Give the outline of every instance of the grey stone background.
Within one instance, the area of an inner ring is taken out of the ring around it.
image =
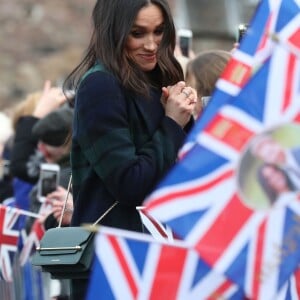
[[[43,87],[44,79],[49,79],[55,84],[59,84],[68,73],[79,60],[88,41],[90,22],[90,13],[94,4],[93,0],[0,0],[0,86],[0,111],[23,99],[27,93],[39,90]]]

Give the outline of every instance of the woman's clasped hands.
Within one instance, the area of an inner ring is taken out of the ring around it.
[[[162,103],[165,109],[165,115],[172,119],[177,123],[183,128],[190,121],[192,113],[193,113],[195,105],[197,102],[197,93],[195,89],[186,85],[185,81],[181,81],[176,84],[172,86],[164,87],[162,89]]]

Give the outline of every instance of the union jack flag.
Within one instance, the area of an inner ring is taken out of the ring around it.
[[[298,268],[295,273],[291,276],[290,280],[284,285],[279,294],[276,300],[299,300],[300,298],[300,269]]]
[[[24,266],[27,261],[29,260],[30,256],[34,253],[36,248],[40,245],[40,241],[45,233],[45,229],[43,223],[38,219],[36,219],[33,224],[30,232],[28,236],[27,237],[25,229],[21,229],[21,233],[23,245],[21,250],[20,253],[19,259],[21,266]]]
[[[0,276],[6,281],[12,281],[12,271],[13,259],[15,254],[17,250],[17,244],[19,235],[19,231],[14,229],[19,217],[19,213],[7,206],[0,205]]]
[[[146,235],[137,233],[101,227],[100,232],[97,234],[95,243],[96,257],[94,264],[87,297],[88,300],[99,299],[101,292],[101,299],[135,299],[146,300],[164,299],[168,300],[201,299],[243,299],[243,294],[237,286],[223,276],[215,272],[205,263],[201,260],[196,252],[185,247],[182,243],[164,244],[154,240]],[[99,284],[101,284],[101,290],[99,293]]]
[[[37,215],[26,211],[20,211],[27,214],[27,216],[34,218],[33,222],[30,229],[30,233],[27,235],[25,228],[20,228],[20,235],[18,243],[19,261],[23,267],[30,257],[35,251],[36,247],[38,247],[41,240],[45,232],[43,221],[44,218],[51,213],[51,205],[45,202],[41,206]]]
[[[155,239],[159,241],[167,241],[172,242],[174,239],[173,234],[170,228],[164,225],[156,219],[151,216],[145,211],[144,207],[136,207],[139,213],[142,223],[152,236]]]
[[[287,0],[283,1],[273,0],[265,0],[260,2],[246,33],[239,48],[232,53],[232,57],[216,84],[216,87],[209,104],[189,135],[179,154],[180,158],[182,157],[195,145],[198,133],[202,130],[218,111],[220,106],[234,99],[252,76],[271,55],[276,44],[280,40],[282,44],[293,46],[298,49],[300,45],[299,16],[299,3],[294,0]]]
[[[253,186],[247,187],[247,181],[255,183],[255,169],[259,162],[252,157],[249,148],[255,136],[265,133],[281,136],[287,133],[295,146],[300,146],[299,134],[300,108],[300,59],[288,48],[280,44],[273,48],[272,55],[246,84],[237,97],[232,97],[230,101],[220,107],[204,127],[196,136],[196,143],[145,202],[146,211],[162,222],[170,226],[175,233],[198,251],[202,259],[215,269],[240,285],[251,299],[273,299],[292,274],[299,262],[300,235],[295,233],[291,239],[295,249],[291,250],[288,256],[279,252],[286,246],[285,235],[297,227],[299,212],[299,202],[294,200],[292,207],[286,205],[280,209],[258,209],[249,204],[249,200],[259,203],[262,197],[259,193],[251,194]],[[294,26],[294,32],[298,31],[300,25],[299,21]],[[275,255],[275,248],[277,252],[276,261],[269,260]],[[286,3],[296,3],[293,1],[282,1],[282,6]],[[271,271],[267,268],[272,265]],[[265,276],[269,270],[270,275]]]

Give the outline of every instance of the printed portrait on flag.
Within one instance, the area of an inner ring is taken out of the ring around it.
[[[203,128],[195,137],[195,143],[158,187],[146,200],[144,204],[147,212],[171,228],[175,235],[194,247],[205,262],[243,288],[249,299],[276,299],[275,296],[289,279],[300,263],[300,237],[299,230],[300,202],[295,197],[290,200],[284,199],[275,202],[281,209],[268,209],[268,197],[259,184],[258,176],[259,168],[268,162],[250,152],[250,147],[256,137],[269,135],[287,152],[296,152],[300,144],[298,126],[300,119],[299,85],[300,63],[298,57],[280,44],[273,49],[272,55],[253,75],[237,96],[232,98],[230,102],[222,105]],[[261,210],[248,200],[258,200],[256,205],[263,203]],[[293,197],[293,192],[289,195]]]
[[[281,190],[285,190],[291,192],[296,192],[300,190],[300,126],[296,124],[290,123],[264,132],[254,136],[246,146],[244,152],[242,153],[237,175],[238,181],[238,186],[241,198],[248,207],[255,209],[268,209],[274,204],[279,196]]]

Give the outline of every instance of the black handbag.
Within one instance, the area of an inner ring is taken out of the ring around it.
[[[110,211],[118,203],[117,201],[110,207],[105,212],[97,221],[90,226],[89,230],[82,227],[61,227],[63,215],[65,211],[67,199],[68,199],[72,179],[70,178],[68,189],[63,209],[58,227],[47,230],[40,242],[40,246],[36,248],[36,251],[32,258],[32,264],[41,267],[42,271],[50,273],[52,278],[57,279],[64,279],[87,278],[89,274],[94,254],[94,238],[96,226]]]

